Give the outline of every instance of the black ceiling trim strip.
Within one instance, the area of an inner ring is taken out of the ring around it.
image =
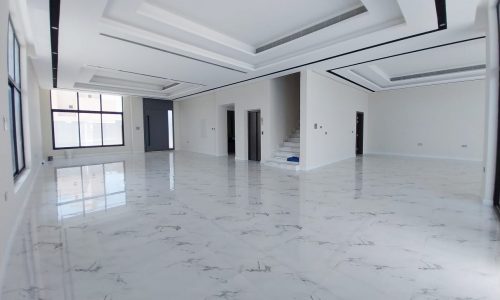
[[[446,1],[447,0],[435,0],[435,4],[437,20],[438,24],[437,29],[432,30],[396,39],[366,47],[354,50],[347,52],[322,59],[303,64],[277,71],[247,79],[224,85],[214,88],[179,97],[172,99],[173,100],[177,100],[208,92],[230,86],[277,74],[289,71],[310,65],[341,57],[371,49],[406,40],[437,32],[443,30],[447,29]]]
[[[92,65],[87,65],[88,67],[106,70],[109,70],[119,72],[147,77],[155,78],[159,79],[163,79],[176,82],[191,84],[203,86],[207,86],[206,85],[198,83],[186,81],[182,81],[180,80],[163,77],[159,76],[142,73],[130,71],[119,69],[109,68],[100,66]]]
[[[486,38],[486,36],[482,36],[480,37],[476,37],[448,43],[442,44],[436,46],[428,47],[416,50],[401,53],[384,57],[379,58],[370,60],[349,65],[329,70],[326,71],[333,75],[341,78],[372,92],[376,92],[358,83],[348,79],[342,76],[335,72],[337,70],[346,68],[367,63],[386,59],[410,54],[434,49],[448,46],[456,44],[468,42],[472,41]]]
[[[444,0],[435,0],[435,1],[437,16],[438,27],[441,29],[447,29],[447,18],[446,5],[446,1]]]
[[[53,87],[57,89],[58,77],[58,61],[59,51],[58,47],[59,39],[59,34],[60,12],[60,0],[50,0],[49,6],[50,14],[50,25],[51,45],[52,71]]]
[[[487,36],[479,36],[481,37],[476,37],[457,41],[438,45],[424,48],[410,51],[404,52],[397,54],[378,58],[364,61],[344,66],[338,67],[330,70],[328,71],[333,71],[350,67],[367,63],[385,59],[394,57],[401,56],[414,53],[419,52],[425,51],[433,49],[452,45],[481,39],[483,39]]]
[[[103,33],[100,33],[100,35],[109,38],[133,44],[139,46],[162,52],[177,56],[188,59],[218,67],[232,71],[238,72],[240,73],[247,74],[247,72],[243,71],[233,68],[218,64],[186,55],[170,51],[157,47],[138,42],[123,38],[116,36]]]
[[[375,92],[375,91],[356,82],[343,76],[336,73],[331,73],[331,74],[340,78],[353,84],[358,86],[371,92]]]

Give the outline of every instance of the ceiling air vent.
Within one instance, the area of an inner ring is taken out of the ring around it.
[[[390,78],[391,82],[407,80],[423,78],[442,75],[452,74],[465,72],[470,71],[482,70],[486,68],[486,65],[482,64],[480,65],[476,65],[464,67],[448,69],[429,72],[420,73],[401,76]]]
[[[256,53],[259,53],[281,45],[292,41],[310,34],[320,30],[331,26],[354,17],[364,13],[368,11],[365,6],[360,6],[358,7],[346,12],[324,21],[294,33],[272,42],[259,47],[256,49]]]
[[[162,88],[162,91],[165,91],[176,86],[180,84],[181,83],[172,83],[174,84],[167,85]]]

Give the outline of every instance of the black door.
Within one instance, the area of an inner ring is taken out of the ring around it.
[[[362,155],[363,153],[363,141],[364,117],[364,113],[362,112],[357,112],[356,115],[356,155]]]
[[[228,154],[234,154],[235,152],[235,116],[234,111],[227,111],[227,127],[228,147]]]
[[[248,160],[259,161],[261,160],[261,132],[260,111],[249,111],[248,114]]]
[[[143,99],[144,128],[145,150],[147,152],[152,151],[173,150],[173,102],[167,100]]]

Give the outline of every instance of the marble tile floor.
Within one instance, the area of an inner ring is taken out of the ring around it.
[[[254,163],[181,152],[161,152],[145,154],[57,161],[43,167],[35,185],[25,216],[14,243],[1,299],[92,300],[143,299],[386,299],[500,299],[500,223],[492,208],[480,204],[481,164],[469,162],[378,156],[349,159],[308,173],[283,170]]]

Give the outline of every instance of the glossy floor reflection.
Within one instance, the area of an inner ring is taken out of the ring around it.
[[[166,152],[53,163],[44,167],[38,179],[25,217],[15,242],[5,285],[2,290],[2,299],[298,299],[500,299],[500,225],[492,209],[482,205],[479,198],[481,173],[480,163],[373,156],[347,160],[309,173],[298,173],[265,167],[258,164],[180,152],[175,154]]]

